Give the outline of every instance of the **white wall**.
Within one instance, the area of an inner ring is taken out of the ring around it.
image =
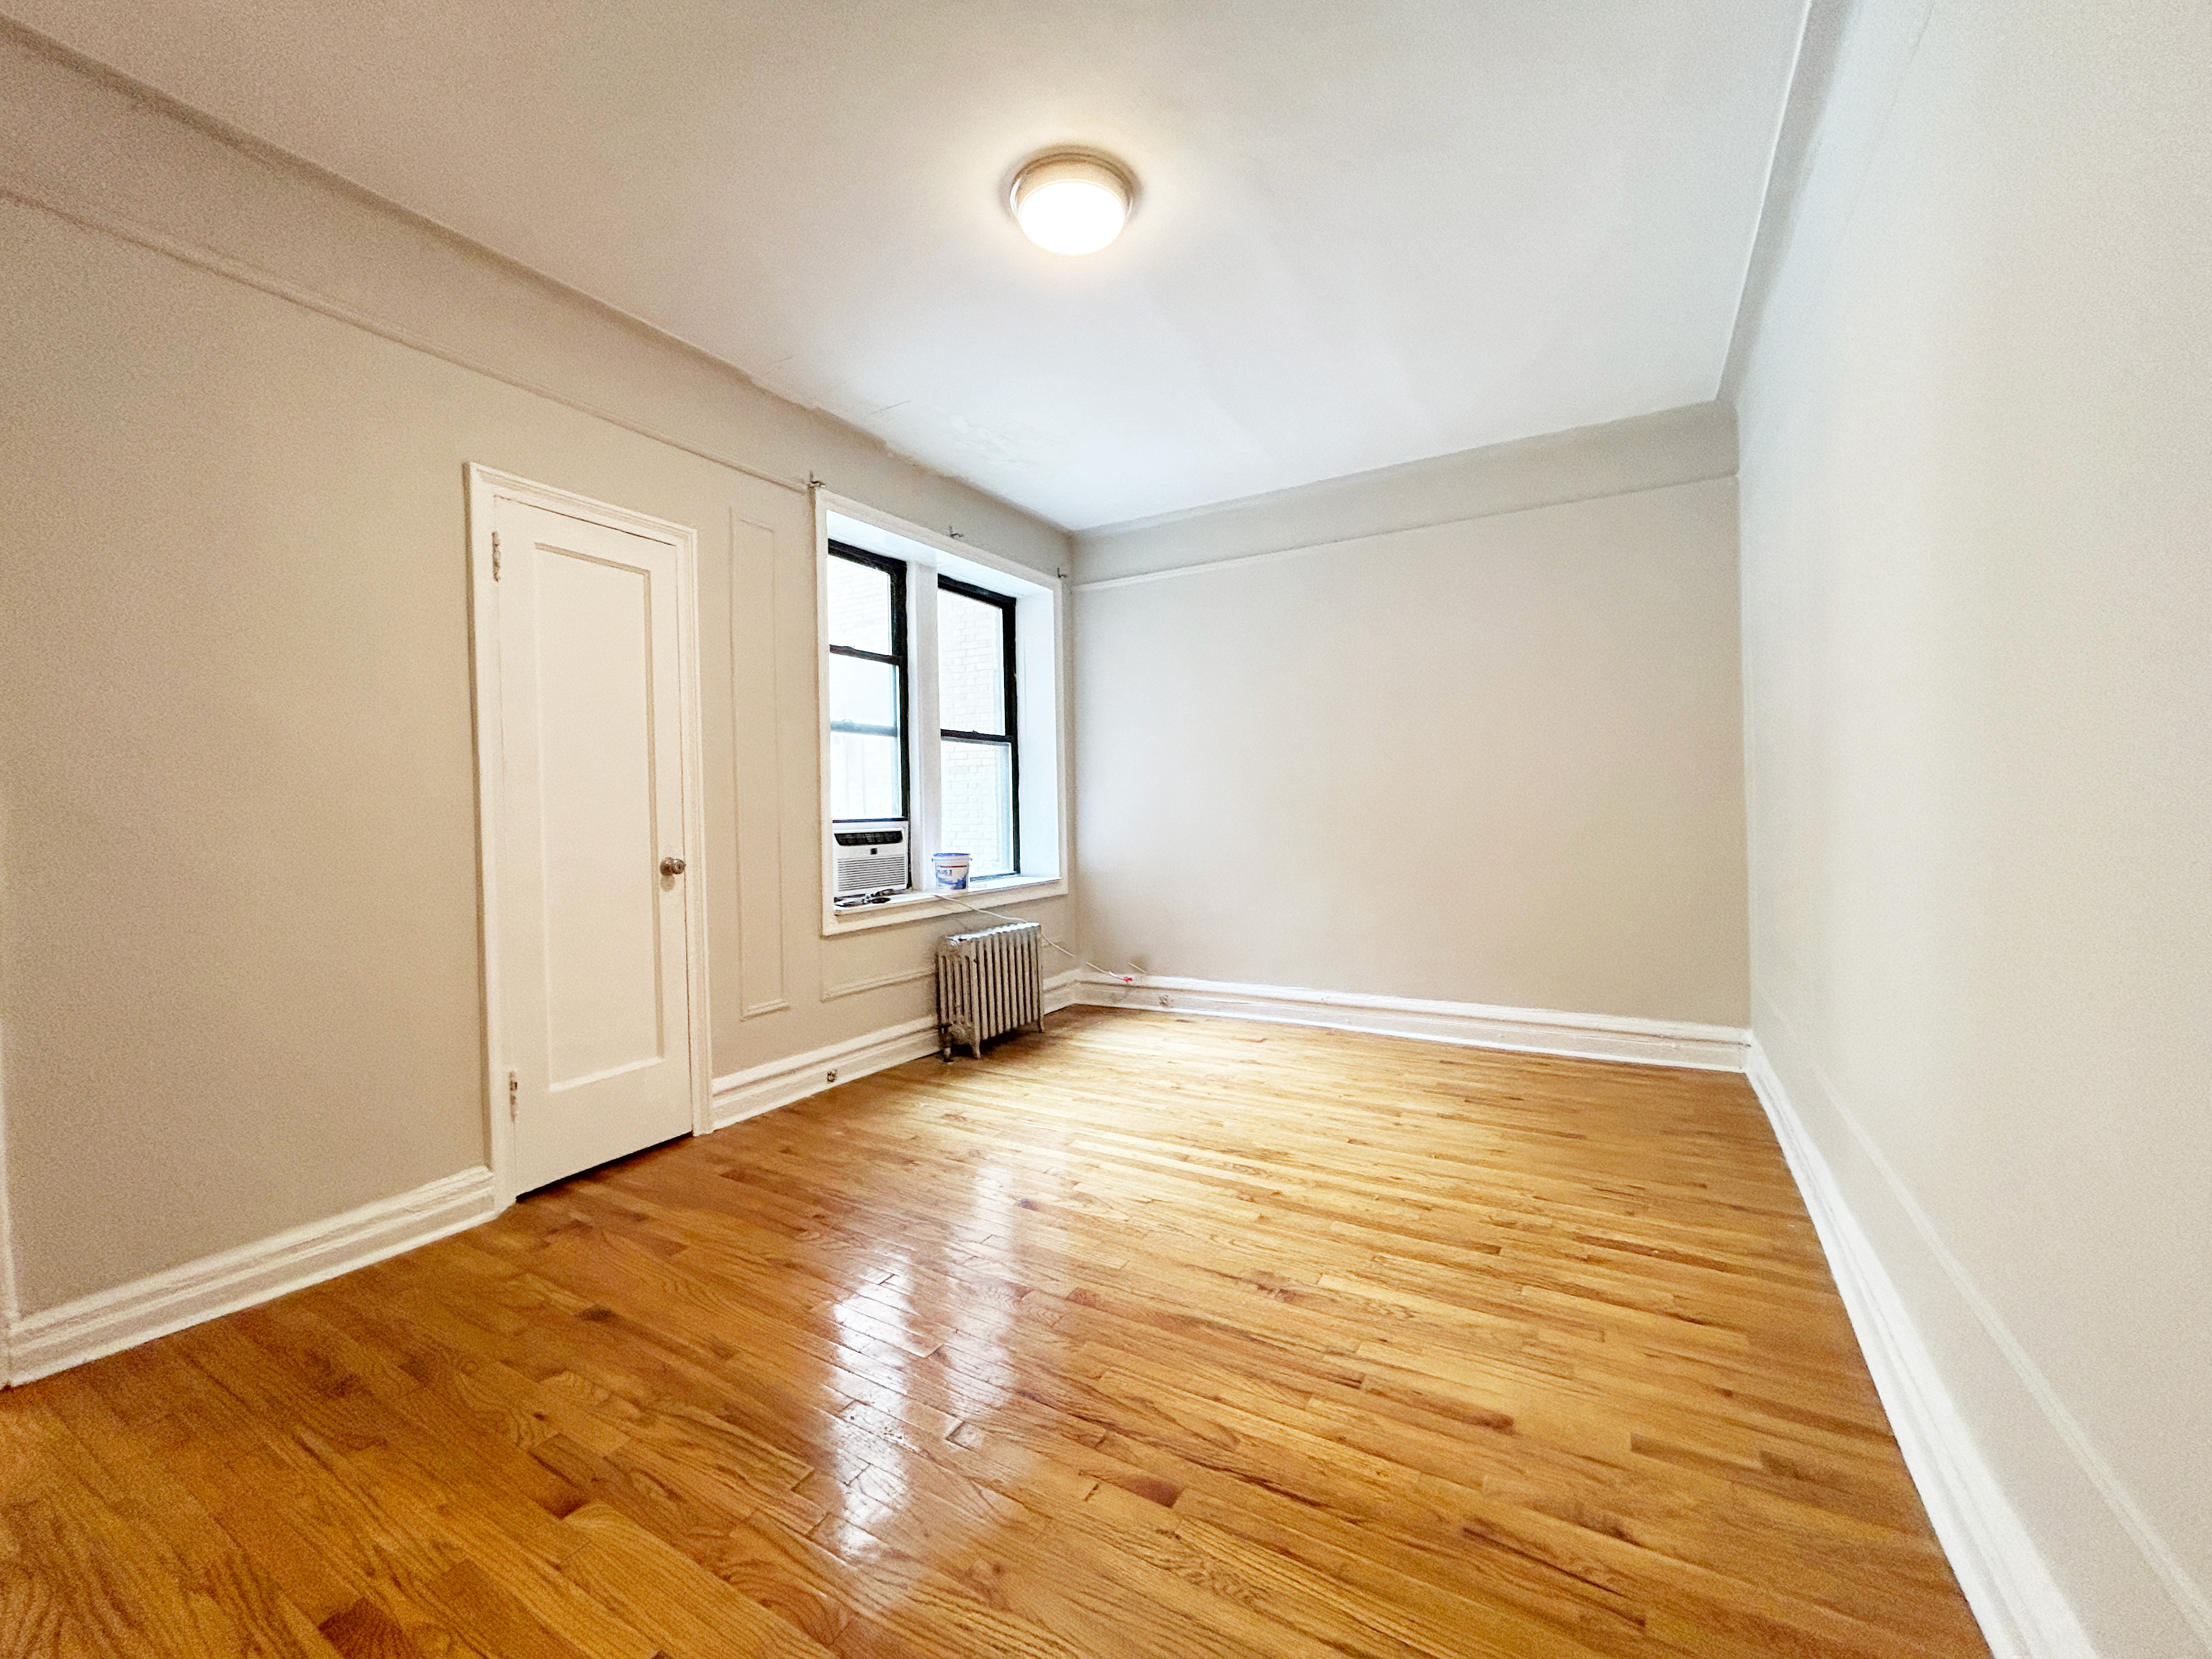
[[[1086,949],[1101,965],[1174,976],[1740,1026],[1746,992],[1732,430],[1712,408],[1320,486],[1078,541],[1077,592],[1079,866]]]
[[[699,531],[709,846],[692,854],[708,890],[714,1072],[723,1075],[927,1014],[933,922],[822,939],[811,472],[843,493],[1049,571],[1067,556],[1062,534],[764,392],[729,370],[304,167],[222,135],[21,39],[0,36],[0,1082],[22,1310],[31,1313],[480,1165],[484,1155],[463,466],[473,460],[688,525]],[[1066,901],[1031,906],[1056,935]]]
[[[2085,6],[2053,0],[1866,0],[1852,25],[1741,395],[1741,475],[1754,1027],[2051,1571],[2106,1655],[2175,1656],[2212,1648],[2212,9],[2192,0]]]

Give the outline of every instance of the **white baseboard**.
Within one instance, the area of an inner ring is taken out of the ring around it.
[[[1974,1439],[1891,1279],[1755,1037],[1749,1047],[1747,1074],[1769,1118],[1814,1224],[1891,1425],[1934,1528],[1996,1659],[2097,1659],[2095,1650]]]
[[[1079,969],[1068,971],[1044,980],[1043,1000],[1045,1012],[1048,1014],[1082,1001],[1081,993],[1085,976]]]
[[[710,1108],[713,1127],[720,1129],[806,1097],[830,1087],[936,1052],[939,1031],[934,1016],[908,1021],[807,1052],[770,1061],[714,1079]]]
[[[714,1129],[723,1128],[852,1080],[938,1051],[938,1025],[933,1015],[904,1022],[795,1055],[775,1060],[714,1079],[710,1117]],[[1044,1010],[1048,1014],[1074,1001],[1075,974],[1063,974],[1044,981]]]
[[[489,1168],[459,1172],[402,1194],[27,1316],[10,1318],[0,1304],[0,1385],[28,1382],[324,1280],[489,1219],[501,1209]],[[832,1086],[830,1072],[844,1082],[936,1051],[937,1029],[933,1017],[913,1020],[715,1080],[712,1097],[714,1127],[720,1128]],[[1053,1012],[1074,1000],[1073,974],[1045,981],[1044,1010]]]
[[[16,1319],[9,1333],[9,1383],[31,1381],[340,1274],[488,1220],[499,1211],[490,1170],[476,1167],[326,1219],[316,1222]]]
[[[1741,1029],[1715,1025],[1161,976],[1108,977],[1091,975],[1075,986],[1075,1000],[1103,1006],[1325,1027],[1510,1050],[1711,1070],[1741,1071],[1748,1034]]]

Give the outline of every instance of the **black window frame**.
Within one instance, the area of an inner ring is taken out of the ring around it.
[[[897,738],[901,777],[899,819],[908,823],[911,841],[914,759],[912,750],[912,671],[909,656],[907,596],[908,563],[904,560],[858,548],[833,539],[828,543],[829,555],[884,571],[890,577],[892,653],[888,655],[831,642],[829,653],[889,665],[897,672],[900,729],[895,733],[884,733],[883,728],[829,719],[829,731],[872,735],[893,735]],[[877,820],[833,817],[831,823],[869,822]]]
[[[940,777],[942,773],[941,744],[946,740],[1003,744],[1009,752],[1012,869],[1006,872],[994,872],[994,877],[1021,875],[1023,869],[1021,839],[1021,787],[1017,665],[1017,602],[1015,598],[939,574],[935,576],[938,588],[992,605],[1001,612],[1004,733],[988,733],[939,726]],[[940,781],[938,835],[942,835],[942,786]],[[938,712],[942,720],[942,698],[940,695]],[[939,652],[943,649],[940,629]],[[942,679],[941,665],[937,678]]]

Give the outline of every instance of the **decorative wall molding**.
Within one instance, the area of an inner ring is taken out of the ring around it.
[[[1263,561],[1354,547],[1405,532],[1733,477],[1738,456],[1733,408],[1717,401],[1524,439],[1078,532],[1075,540],[1077,591],[1093,591],[1215,571]]]
[[[796,493],[805,492],[805,482],[768,473],[532,377],[507,370],[483,356],[459,349],[276,273],[190,242],[129,216],[82,201],[64,199],[24,177],[0,175],[0,197],[45,211],[85,229],[113,237],[288,302],[714,464]]]
[[[56,190],[41,178],[17,172],[0,179],[1,196],[232,281],[768,483],[803,495],[810,487],[804,479],[761,469],[502,365],[484,356],[368,312],[331,294],[83,198]],[[449,257],[529,282],[568,302],[699,361],[719,363],[711,355],[648,322],[487,249],[408,209],[120,73],[12,20],[0,20],[0,43],[43,62],[242,159],[252,170],[404,227],[411,241],[431,241]]]
[[[1078,984],[1076,1000],[1087,1003],[1259,1021],[1320,1026],[1467,1045],[1577,1057],[1723,1071],[1742,1070],[1747,1032],[1727,1026],[1152,975],[1124,977],[1090,975]]]
[[[1736,405],[1759,322],[1788,247],[1796,202],[1817,154],[1821,118],[1826,108],[1854,0],[1810,0],[1802,24],[1778,132],[1770,159],[1766,185],[1741,287],[1721,383],[1721,402]]]
[[[741,1020],[787,1011],[784,888],[783,760],[781,720],[764,721],[769,776],[778,787],[767,792],[739,788],[736,793],[737,842],[736,890],[738,1000]],[[731,509],[728,517],[728,595],[725,634],[732,667],[729,705],[733,740],[743,750],[753,710],[783,708],[778,644],[774,619],[780,615],[778,555],[775,530]],[[738,604],[736,595],[763,589],[766,605]]]
[[[28,1382],[329,1279],[489,1220],[501,1210],[489,1167],[463,1170],[402,1194],[14,1320],[9,1334],[9,1383]]]
[[[828,1002],[898,985],[933,979],[935,969],[933,963],[920,967],[900,969],[842,984],[830,984],[825,973],[819,994],[820,1001]]]
[[[938,1052],[938,1027],[933,1014],[894,1024],[860,1036],[763,1064],[716,1079],[712,1085],[712,1123],[717,1130],[888,1067]],[[1042,1006],[1048,1014],[1077,1000],[1074,973],[1046,978]]]
[[[117,70],[13,18],[0,16],[0,198],[224,278],[802,498],[819,473],[892,500],[933,523],[951,509],[966,532],[1003,548],[1030,547],[1045,569],[1067,562],[1065,534],[972,487],[892,455],[880,439],[836,416],[771,393],[726,360],[660,326],[476,242],[430,218]]]
[[[2097,1659],[2094,1649],[1974,1439],[1890,1276],[1754,1036],[1746,1067],[1811,1216],[1892,1427],[1939,1540],[1996,1659]]]

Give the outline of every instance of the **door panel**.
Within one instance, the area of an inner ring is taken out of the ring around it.
[[[503,568],[495,588],[500,646],[505,829],[500,915],[508,1060],[516,1079],[514,1131],[516,1188],[526,1190],[692,1128],[684,875],[664,876],[660,860],[684,855],[680,688],[678,669],[677,551],[673,544],[502,498],[495,510]]]
[[[538,784],[544,872],[549,1085],[556,1089],[663,1057],[660,896],[653,769],[651,572],[608,564],[541,538],[533,544],[539,750]]]

